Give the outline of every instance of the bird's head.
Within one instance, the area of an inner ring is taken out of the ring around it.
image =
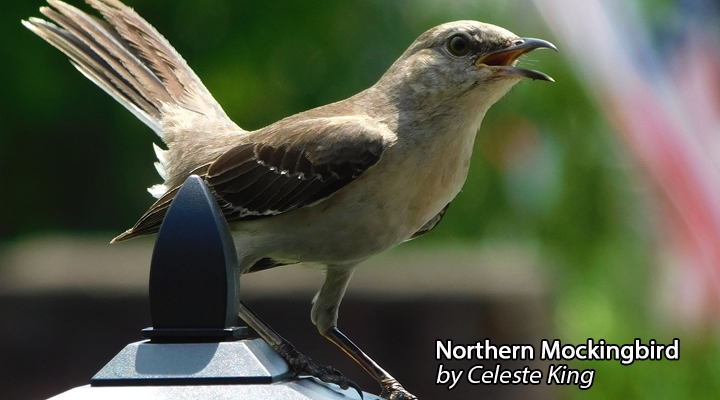
[[[471,100],[475,107],[487,108],[502,97],[510,88],[524,78],[538,80],[553,81],[552,77],[540,72],[516,66],[519,58],[530,51],[541,48],[557,50],[553,44],[544,40],[520,37],[505,29],[494,25],[473,21],[456,21],[435,27],[422,34],[395,63],[381,81],[387,79],[404,85],[418,96],[442,102],[464,100]]]

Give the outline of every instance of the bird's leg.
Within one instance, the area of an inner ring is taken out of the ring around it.
[[[324,382],[336,384],[343,389],[354,388],[362,398],[362,391],[359,386],[347,378],[339,371],[331,366],[318,366],[308,357],[296,350],[295,347],[261,319],[241,301],[238,314],[240,318],[259,334],[262,338],[267,343],[282,356],[295,372],[296,376],[306,374],[317,378]]]
[[[408,392],[397,380],[382,368],[356,345],[336,327],[332,326],[324,335],[326,338],[339,347],[355,361],[360,365],[381,385],[382,391],[380,395],[385,398],[392,400],[417,400],[417,397]]]
[[[342,266],[328,266],[324,283],[313,302],[312,319],[321,334],[341,349],[368,372],[380,385],[382,389],[381,397],[392,400],[417,400],[417,397],[406,391],[398,381],[381,367],[340,331],[337,327],[338,312],[339,306],[353,272],[353,266],[344,265]]]

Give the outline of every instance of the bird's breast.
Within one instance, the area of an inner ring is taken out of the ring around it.
[[[427,222],[438,214],[458,194],[466,180],[469,169],[475,135],[475,130],[469,133],[461,132],[439,140],[414,152],[407,152],[408,156],[402,160],[398,166],[393,168],[396,178],[394,187],[402,187],[401,193],[394,198],[398,217],[404,220],[404,225],[408,228],[402,235],[412,235]]]

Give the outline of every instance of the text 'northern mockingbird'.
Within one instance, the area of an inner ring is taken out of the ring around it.
[[[499,27],[474,21],[458,21],[437,26],[422,34],[372,87],[344,100],[294,115],[255,131],[246,131],[233,123],[180,55],[148,22],[118,0],[87,0],[106,20],[99,20],[59,0],[47,0],[53,8],[42,7],[40,12],[56,24],[32,17],[24,25],[70,57],[75,67],[156,132],[167,146],[167,151],[155,146],[157,170],[165,182],[148,189],[158,199],[133,227],[115,238],[114,242],[157,232],[167,210],[182,183],[191,173],[201,176],[213,192],[233,231],[242,274],[301,261],[326,265],[326,278],[312,305],[311,318],[321,334],[341,348],[381,384],[383,397],[395,400],[417,399],[337,329],[338,309],[355,267],[363,260],[433,229],[465,182],[476,134],[487,109],[524,78],[552,81],[548,75],[514,66],[519,57],[537,48],[556,49],[547,41],[519,37]],[[309,374],[347,388],[355,385],[332,367],[318,367],[241,304],[240,317],[278,351],[298,373]]]

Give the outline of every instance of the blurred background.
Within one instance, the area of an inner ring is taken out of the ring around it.
[[[332,2],[319,1],[135,0],[127,2],[164,34],[189,63],[233,120],[246,129],[256,129],[291,114],[344,98],[372,85],[420,33],[435,25],[456,19],[475,19],[499,25],[521,35],[553,41],[561,52],[532,52],[521,64],[553,75],[557,83],[522,82],[488,112],[478,135],[469,179],[436,231],[398,248],[360,268],[341,312],[340,326],[382,364],[420,398],[709,399],[720,397],[720,338],[717,331],[720,296],[720,3],[716,0],[585,0],[485,1],[447,0]],[[63,55],[22,27],[19,20],[39,15],[41,1],[5,0],[1,17],[0,102],[0,265],[0,390],[6,398],[44,398],[84,383],[129,341],[140,340],[139,329],[150,325],[144,290],[152,239],[111,246],[106,242],[133,224],[153,201],[144,189],[159,182],[150,141],[160,142],[152,132],[71,67]],[[439,362],[434,359],[435,338],[468,343],[487,337],[495,343],[538,343],[542,337],[580,344],[590,338],[621,344],[655,339],[662,344],[680,338],[680,360],[622,365],[615,361],[571,362],[571,367],[596,369],[593,388],[462,387],[452,391],[432,385]],[[322,276],[297,268],[247,278],[248,295],[256,300],[258,312],[321,363],[333,363],[369,391],[375,391],[372,381],[315,333],[309,319],[309,302]]]

